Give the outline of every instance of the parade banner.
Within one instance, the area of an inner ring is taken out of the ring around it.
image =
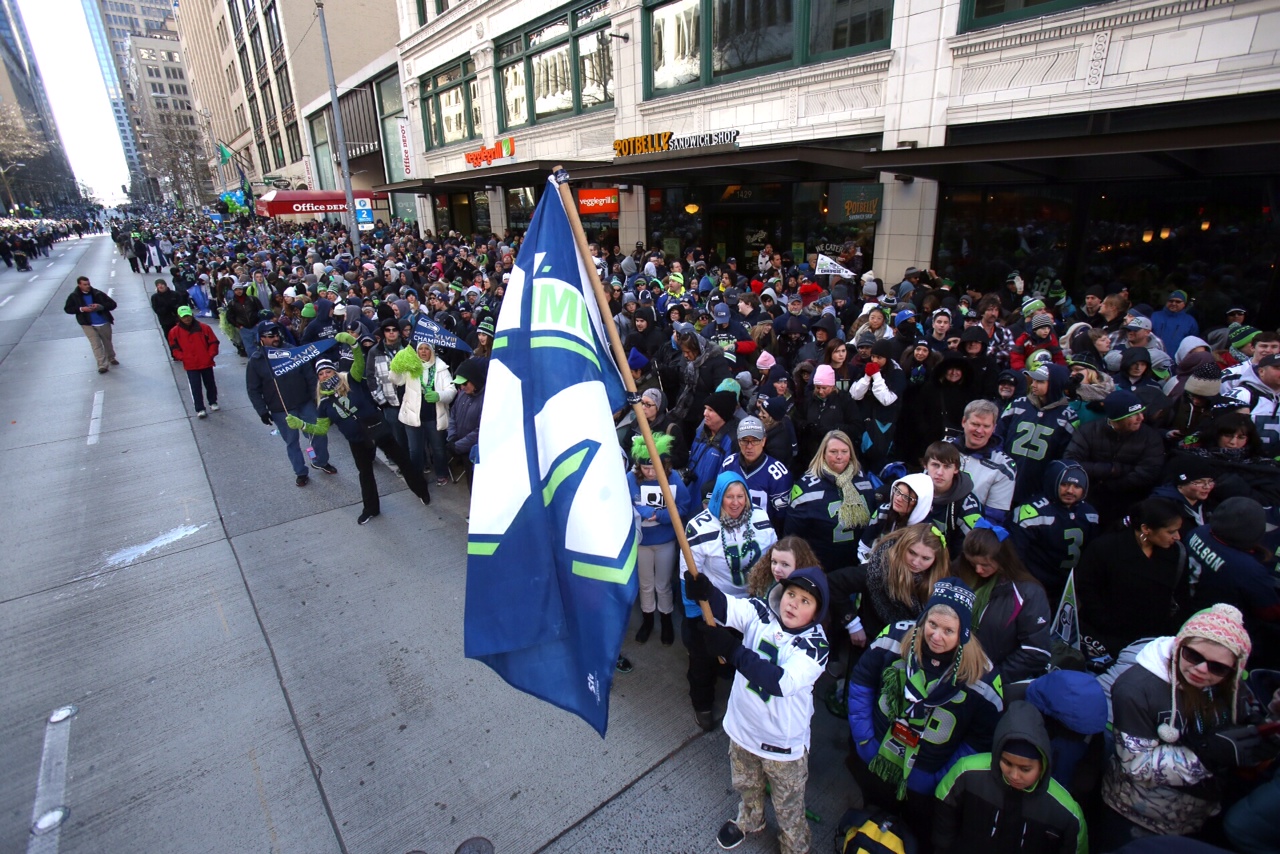
[[[1079,627],[1078,610],[1074,585],[1074,570],[1069,574],[1063,594],[1050,631],[1051,638],[1077,650],[1081,650],[1081,636]]]
[[[624,468],[619,465],[612,413],[625,404],[624,386],[610,350],[599,309],[558,187],[552,181],[537,206],[512,273],[497,325],[487,378],[470,513],[464,638],[465,656],[485,662],[512,686],[582,717],[603,737],[607,729],[609,691],[637,589],[636,566],[638,541]]]
[[[273,373],[277,377],[282,376],[314,360],[337,343],[335,339],[327,339],[293,348],[266,348],[266,355]]]
[[[433,349],[449,348],[468,353],[472,352],[472,348],[465,342],[442,327],[424,314],[419,314],[412,332],[412,343],[415,347],[419,344],[424,342],[430,344]]]
[[[856,279],[857,275],[826,255],[819,253],[818,257],[815,275],[837,275],[851,279]]]

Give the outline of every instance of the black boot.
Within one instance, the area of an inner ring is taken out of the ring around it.
[[[659,615],[661,624],[660,635],[661,643],[668,646],[673,644],[674,640],[674,631],[672,614],[668,613],[663,613]]]
[[[652,633],[654,626],[654,616],[653,612],[643,612],[641,625],[636,634],[635,641],[642,644],[646,642]]]

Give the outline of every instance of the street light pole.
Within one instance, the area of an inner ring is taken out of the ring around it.
[[[345,219],[351,248],[353,264],[358,265],[360,256],[358,239],[356,235],[354,198],[352,190],[350,168],[344,130],[338,98],[324,11],[324,0],[314,0],[319,21],[331,100],[331,106],[340,157],[340,165],[347,212]]]

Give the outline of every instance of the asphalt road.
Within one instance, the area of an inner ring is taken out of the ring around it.
[[[687,704],[683,648],[626,644],[636,670],[615,679],[608,739],[567,714],[517,692],[461,653],[467,496],[462,484],[433,490],[433,505],[424,509],[397,478],[379,466],[383,515],[358,528],[359,485],[344,441],[331,444],[337,477],[315,473],[308,488],[297,489],[280,440],[254,415],[244,392],[244,361],[226,344],[216,370],[222,410],[196,420],[181,368],[170,361],[148,302],[153,277],[133,274],[105,235],[60,243],[27,274],[0,268],[0,742],[0,852],[329,852],[450,854],[467,837],[486,836],[499,852],[715,852],[715,831],[736,812],[723,733],[701,734]],[[847,729],[818,706],[807,800],[824,821],[813,825],[815,851],[825,851],[852,784],[842,766]],[[117,299],[114,339],[121,365],[100,376],[82,332],[61,306],[81,273]],[[38,817],[61,805],[68,811],[61,825],[36,836],[30,829]],[[740,851],[777,851],[772,831],[748,839]],[[57,724],[49,716],[68,705],[77,711]]]

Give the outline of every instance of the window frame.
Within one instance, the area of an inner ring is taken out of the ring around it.
[[[645,101],[802,67],[889,49],[892,33],[893,10],[891,1],[887,13],[885,38],[854,46],[811,53],[809,46],[813,4],[823,0],[795,0],[792,21],[792,53],[789,58],[752,68],[717,74],[713,68],[714,10],[717,0],[699,0],[699,78],[677,87],[655,90],[653,83],[652,23],[654,12],[679,0],[642,0],[641,39],[643,74],[643,97]],[[1054,2],[1070,2],[1074,0],[1050,0]],[[968,5],[975,0],[963,0]],[[1105,0],[1090,0],[1097,3]]]
[[[419,77],[421,121],[426,150],[438,150],[467,143],[482,137],[482,129],[475,126],[475,105],[472,100],[471,89],[479,78],[475,59],[468,54]],[[444,141],[443,117],[440,108],[440,94],[461,87],[464,101],[464,112],[468,134],[460,140]],[[439,76],[456,70],[460,72],[459,77],[443,86],[437,86],[434,81]],[[430,123],[433,113],[440,142],[434,145]]]
[[[983,30],[1009,23],[1040,17],[1100,4],[1107,0],[1053,0],[1030,7],[1001,13],[977,19],[974,14],[976,0],[963,0],[960,7],[960,15],[958,25],[958,34]]]
[[[611,72],[614,95],[609,100],[584,107],[582,101],[581,55],[578,48],[579,40],[609,29],[613,21],[607,13],[608,4],[604,4],[606,16],[581,24],[576,21],[579,13],[593,6],[602,5],[599,0],[590,0],[565,7],[555,13],[543,16],[517,30],[494,39],[494,86],[498,127],[502,133],[614,108],[616,104],[617,78],[615,65]],[[571,109],[539,118],[536,112],[532,63],[534,57],[565,45],[569,47],[573,102]],[[527,115],[524,121],[515,124],[508,121],[502,75],[505,69],[523,63]],[[563,22],[568,26],[564,33],[531,45],[529,39],[531,35],[557,22]],[[503,50],[514,46],[514,53],[503,56]],[[613,46],[610,42],[610,57],[613,58]]]

